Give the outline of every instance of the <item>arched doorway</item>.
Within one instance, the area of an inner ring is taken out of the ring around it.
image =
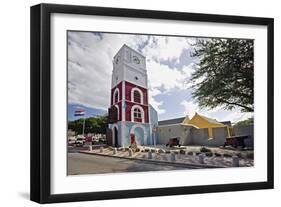
[[[147,145],[147,134],[146,130],[144,126],[140,124],[137,124],[133,125],[133,126],[130,131],[130,134],[134,134],[135,136],[136,141],[138,145]]]
[[[112,128],[112,145],[116,147],[118,146],[118,127],[115,123]]]

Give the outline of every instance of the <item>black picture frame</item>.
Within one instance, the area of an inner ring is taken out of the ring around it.
[[[273,143],[274,121],[274,87],[274,73],[273,69],[274,55],[274,20],[270,18],[219,15],[192,13],[128,9],[95,7],[66,5],[46,4],[40,4],[31,7],[31,34],[30,38],[31,46],[31,136],[31,143],[30,160],[31,164],[30,185],[30,199],[35,202],[42,203],[81,201],[128,198],[154,196],[159,196],[187,194],[234,191],[262,189],[272,189],[274,186],[274,150]],[[51,166],[50,153],[51,145],[50,141],[51,119],[51,79],[50,60],[51,56],[50,43],[50,35],[51,29],[50,16],[54,13],[59,13],[123,17],[146,18],[168,20],[175,20],[214,23],[225,23],[255,25],[260,25],[267,26],[267,60],[268,58],[267,71],[268,78],[267,91],[268,95],[267,100],[267,129],[267,181],[263,182],[256,182],[229,184],[179,187],[129,190],[98,192],[91,192],[68,194],[51,194],[50,174]]]

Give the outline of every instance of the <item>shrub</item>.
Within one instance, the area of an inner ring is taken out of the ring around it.
[[[155,149],[151,149],[151,152],[154,153],[157,151]]]
[[[173,151],[174,154],[179,154],[179,151]]]
[[[163,149],[159,149],[158,152],[161,153],[165,153],[165,150]]]
[[[201,147],[200,150],[200,152],[211,152],[211,150],[205,147]]]
[[[195,155],[197,155],[201,154],[201,152],[195,152]]]
[[[254,153],[252,152],[250,152],[246,154],[246,158],[250,159],[254,159]]]
[[[136,148],[136,152],[140,152],[142,150],[140,148]]]
[[[223,156],[219,153],[215,152],[214,155],[218,157],[219,157]]]
[[[147,148],[144,149],[145,152],[149,152],[151,150]]]
[[[232,155],[226,153],[222,155],[225,157],[232,157]]]
[[[213,155],[213,153],[211,152],[207,152],[204,154],[208,157],[214,156]]]
[[[237,153],[236,156],[239,156],[237,157],[242,158],[242,154],[241,153]]]
[[[166,153],[169,154],[170,152],[170,150],[166,150]]]
[[[193,152],[190,151],[186,153],[189,155],[193,155]]]
[[[178,152],[180,152],[180,154],[185,154],[185,150],[182,149]]]

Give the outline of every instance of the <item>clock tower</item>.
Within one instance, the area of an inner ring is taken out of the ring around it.
[[[145,57],[141,54],[135,51],[126,45],[123,45],[121,48],[114,57],[113,64],[112,83],[112,87],[116,86],[116,85],[122,81],[127,81],[144,88],[147,88],[147,79],[146,62]]]
[[[109,109],[109,128],[111,136],[107,139],[109,143],[114,146],[126,146],[130,145],[130,136],[134,135],[138,145],[145,145],[152,144],[151,135],[152,129],[150,119],[150,111],[151,107],[148,102],[148,95],[146,61],[145,56],[129,47],[127,45],[123,45],[114,57],[113,60],[113,65],[111,89],[111,105]]]

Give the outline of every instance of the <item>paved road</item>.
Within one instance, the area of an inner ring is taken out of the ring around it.
[[[79,153],[68,153],[68,175],[89,174],[107,173],[120,172],[136,172],[151,171],[170,170],[174,170],[189,169],[183,167],[153,163],[145,161],[132,160],[117,158],[107,157],[95,155],[90,155]]]

